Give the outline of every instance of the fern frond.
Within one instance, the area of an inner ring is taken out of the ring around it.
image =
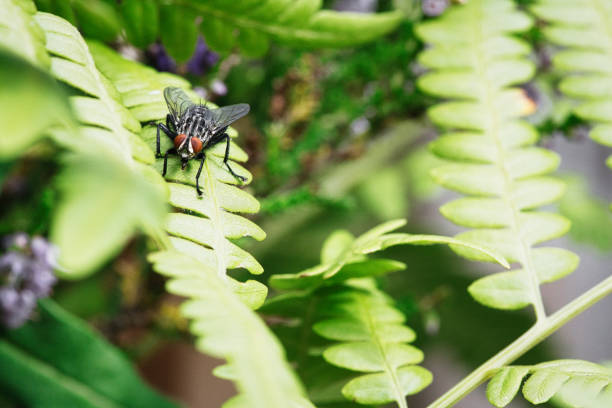
[[[77,26],[84,35],[89,38],[95,38],[104,41],[113,41],[119,34],[122,26],[118,11],[113,3],[103,0],[88,0],[84,1],[58,0],[35,0],[36,5],[40,11],[51,13],[60,16],[65,19],[73,25]]]
[[[539,17],[551,24],[542,30],[550,42],[565,47],[553,57],[553,66],[565,75],[559,86],[563,93],[580,101],[574,112],[580,117],[594,125],[590,133],[591,138],[597,142],[612,147],[612,126],[609,121],[612,116],[612,99],[610,91],[612,87],[612,33],[610,29],[612,22],[612,5],[607,1],[590,0],[560,1],[556,0],[538,0],[531,10]],[[612,155],[607,160],[607,165],[612,168]]]
[[[419,391],[431,382],[431,374],[426,370],[415,365],[422,360],[422,352],[406,343],[413,341],[415,336],[412,330],[402,325],[404,318],[384,293],[377,289],[372,278],[406,268],[403,263],[384,258],[370,259],[366,255],[395,245],[406,244],[426,245],[440,243],[469,246],[504,264],[504,260],[488,250],[446,237],[397,233],[391,232],[405,224],[405,220],[394,220],[382,224],[356,238],[347,231],[336,231],[325,241],[321,254],[321,264],[296,274],[272,275],[270,285],[277,289],[290,291],[269,300],[262,308],[263,312],[301,319],[299,326],[292,323],[290,337],[308,337],[311,321],[319,321],[313,327],[314,331],[324,338],[343,342],[326,348],[322,355],[330,364],[351,370],[370,373],[344,382],[342,392],[347,399],[366,404],[381,404],[396,401],[401,408],[405,406],[405,396]],[[292,350],[297,355],[307,355],[309,350]],[[300,343],[297,348],[309,346]]]
[[[469,291],[476,300],[487,306],[503,309],[518,309],[533,303],[538,319],[545,317],[539,284],[556,280],[572,272],[578,264],[578,257],[570,251],[557,248],[532,246],[566,234],[570,222],[560,215],[535,210],[560,198],[565,188],[560,180],[546,175],[557,168],[560,158],[551,151],[533,146],[538,137],[535,128],[517,118],[532,112],[534,107],[523,91],[511,86],[530,80],[535,69],[527,57],[529,46],[511,34],[529,29],[532,21],[508,0],[473,0],[464,5],[453,7],[439,19],[422,24],[417,30],[418,35],[433,47],[422,52],[419,60],[432,71],[420,78],[419,86],[427,92],[450,100],[429,109],[429,118],[447,132],[431,144],[431,149],[439,156],[456,162],[434,169],[432,173],[437,183],[470,196],[445,204],[441,209],[443,215],[457,224],[475,229],[459,234],[456,238],[492,247],[510,261],[520,263],[522,268],[481,278],[470,286]],[[484,260],[482,256],[456,247],[458,253],[471,259]]]
[[[375,252],[380,251],[392,246],[407,244],[419,245],[446,244],[458,247],[466,247],[478,253],[486,259],[495,261],[504,266],[509,267],[504,258],[489,250],[484,246],[475,245],[469,242],[442,236],[399,233],[390,233],[406,224],[405,220],[400,219],[385,222],[356,238],[347,231],[338,231],[331,235],[323,246],[321,258],[321,264],[295,274],[281,274],[273,275],[270,280],[270,285],[279,289],[295,289],[314,288],[328,284],[338,283],[355,277],[373,276],[367,269],[363,270],[355,265],[366,259],[366,255]],[[386,264],[393,270],[393,262]]]
[[[59,271],[65,278],[78,278],[92,272],[111,255],[117,252],[136,229],[141,229],[151,232],[158,230],[163,220],[164,209],[163,196],[159,187],[164,185],[160,177],[148,167],[136,161],[152,161],[152,152],[139,138],[140,124],[123,106],[117,92],[107,79],[98,71],[83,39],[75,27],[63,19],[51,14],[39,12],[34,15],[34,20],[44,32],[46,50],[51,56],[50,72],[56,78],[81,91],[86,95],[74,95],[68,98],[80,124],[76,132],[66,128],[54,128],[48,130],[58,142],[77,154],[67,156],[65,169],[57,180],[62,192],[62,200],[55,213],[51,228],[51,238],[60,248],[60,261],[66,271]],[[111,217],[115,222],[108,222]]]
[[[249,281],[244,284],[227,277],[227,269],[244,268],[255,274],[263,273],[263,269],[254,257],[229,240],[249,236],[261,241],[265,236],[265,232],[255,224],[236,213],[256,213],[259,209],[259,202],[253,197],[236,186],[236,178],[229,173],[223,163],[224,145],[219,144],[207,151],[207,157],[200,179],[200,185],[204,187],[203,197],[198,197],[194,187],[198,163],[193,160],[183,172],[178,161],[169,159],[167,174],[170,204],[184,212],[170,214],[166,226],[173,247],[196,258],[203,263],[214,268],[220,277],[230,279],[230,284],[240,288],[237,292],[249,299],[250,304],[255,307],[263,303],[268,289],[257,281]],[[139,121],[164,120],[168,112],[162,93],[165,86],[179,86],[187,89],[188,83],[183,79],[171,74],[159,73],[149,68],[123,58],[100,43],[90,42],[89,46],[99,68],[117,88],[126,106]],[[245,162],[248,158],[245,152],[232,141],[230,151],[231,167],[250,181],[251,174],[235,161]],[[147,146],[156,146],[156,126],[146,126],[140,134]],[[172,142],[166,137],[162,137],[162,150],[169,148]],[[163,166],[163,159],[158,159],[154,165],[160,173]],[[237,136],[236,132],[230,129],[229,136]]]
[[[3,48],[11,50],[34,64],[42,68],[47,68],[50,64],[50,60],[45,48],[45,36],[43,32],[33,19],[36,9],[32,0],[5,0],[0,11],[0,44]]]
[[[255,2],[248,0],[241,0],[229,2],[222,0],[184,0],[165,7],[160,11],[162,28],[167,25],[181,30],[161,30],[164,44],[175,58],[183,61],[191,55],[185,48],[194,50],[197,34],[191,31],[198,29],[194,26],[186,27],[185,16],[199,15],[204,19],[200,27],[208,46],[221,53],[229,52],[236,46],[245,54],[251,56],[259,56],[267,51],[270,39],[280,43],[301,47],[339,47],[355,45],[370,41],[393,30],[401,21],[402,13],[398,11],[380,13],[372,15],[346,12],[342,13],[321,9],[321,0],[270,0]]]
[[[497,407],[504,407],[510,403],[522,386],[523,397],[534,404],[541,404],[553,399],[566,406],[590,408],[603,408],[612,406],[612,369],[586,361],[578,360],[557,360],[530,366],[510,366],[501,368],[490,381],[487,388],[487,396],[490,402]]]
[[[416,394],[431,383],[432,375],[429,371],[417,365],[423,360],[423,353],[415,347],[408,344],[416,338],[415,333],[408,327],[404,325],[405,316],[393,306],[392,300],[377,288],[372,278],[363,278],[350,281],[319,302],[319,307],[324,310],[325,318],[314,325],[313,330],[319,335],[327,339],[341,342],[325,348],[322,356],[328,363],[350,370],[369,374],[361,375],[349,381],[342,389],[343,395],[348,399],[363,404],[381,404],[397,401],[400,407],[405,406],[404,398],[408,395]]]
[[[230,378],[235,381],[241,394],[236,398],[227,402],[223,407],[276,408],[314,408],[303,396],[303,392],[299,383],[285,360],[282,347],[259,317],[240,301],[212,267],[193,258],[175,251],[166,251],[149,255],[156,271],[171,278],[166,287],[172,293],[192,299],[182,305],[183,314],[193,319],[191,330],[200,337],[196,345],[202,352],[228,360],[228,365],[221,370],[226,378]]]

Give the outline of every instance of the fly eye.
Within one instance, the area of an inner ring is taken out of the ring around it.
[[[194,137],[192,138],[191,139],[191,144],[194,153],[199,153],[202,149],[202,143],[200,139]]]
[[[178,134],[174,139],[174,145],[177,150],[181,145],[182,145],[186,138],[186,135],[184,134]]]

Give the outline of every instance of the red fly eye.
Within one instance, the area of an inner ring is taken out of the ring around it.
[[[177,150],[181,145],[182,145],[185,140],[187,136],[184,134],[178,134],[174,139],[174,145]]]
[[[199,153],[202,149],[202,143],[200,139],[193,137],[191,139],[191,143],[193,150],[194,153]]]

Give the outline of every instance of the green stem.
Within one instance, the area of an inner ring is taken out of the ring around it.
[[[539,321],[520,337],[471,373],[451,389],[428,406],[428,408],[442,408],[451,407],[492,376],[498,369],[511,363],[545,339],[576,316],[612,292],[612,276],[610,276],[553,314]]]

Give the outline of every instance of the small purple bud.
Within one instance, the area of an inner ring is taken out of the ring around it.
[[[227,94],[227,87],[225,83],[218,79],[214,79],[210,85],[210,88],[213,93],[220,96],[223,96]]]
[[[24,281],[24,288],[30,291],[38,297],[45,297],[50,294],[53,286],[56,283],[57,279],[51,270],[44,265],[36,263],[30,274]]]
[[[429,17],[435,17],[440,15],[446,10],[449,5],[449,0],[422,0],[422,8],[423,14]]]
[[[58,256],[58,250],[56,246],[50,243],[42,237],[36,237],[32,238],[31,243],[31,250],[33,254],[37,261],[42,263],[50,268],[58,268],[58,261],[57,263]]]
[[[30,316],[36,305],[36,297],[31,291],[25,290],[17,293],[14,289],[2,288],[0,294],[0,304],[3,308],[0,312],[0,321],[6,326],[10,328],[16,328],[24,324]]]
[[[4,282],[13,285],[17,282],[24,276],[32,261],[26,255],[12,251],[0,256],[0,279],[0,283]]]

